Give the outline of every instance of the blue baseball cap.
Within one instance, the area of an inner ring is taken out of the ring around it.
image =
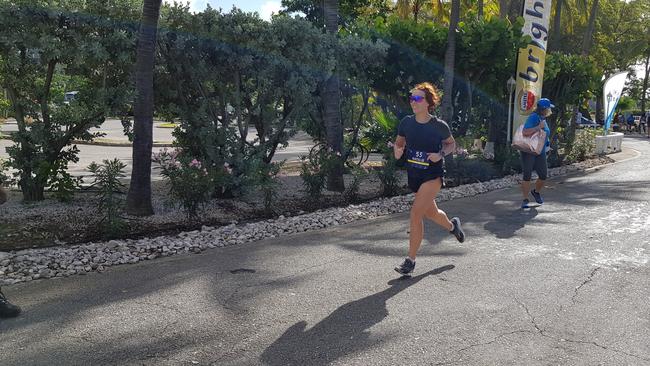
[[[538,108],[543,109],[553,108],[555,107],[551,102],[550,100],[546,98],[543,98],[538,101],[537,106]]]

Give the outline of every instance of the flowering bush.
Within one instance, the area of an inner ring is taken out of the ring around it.
[[[209,199],[216,181],[219,177],[229,174],[230,167],[226,164],[218,169],[215,167],[206,167],[201,161],[184,155],[182,150],[177,149],[170,151],[165,149],[158,153],[153,155],[153,161],[159,164],[161,169],[161,175],[169,181],[171,199],[182,205],[189,219],[196,219],[198,216],[198,211]]]

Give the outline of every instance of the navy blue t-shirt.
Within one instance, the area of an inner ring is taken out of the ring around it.
[[[442,149],[442,142],[451,136],[451,132],[447,123],[435,117],[431,118],[428,122],[424,123],[417,122],[413,114],[404,118],[400,123],[398,129],[398,135],[406,138],[406,144],[405,153],[409,161],[415,156],[419,156],[424,163],[428,163],[427,170],[443,170],[443,159],[435,163],[427,160],[427,153],[439,153]],[[419,164],[415,163],[406,166],[417,168]]]

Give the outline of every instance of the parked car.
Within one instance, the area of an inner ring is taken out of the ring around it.
[[[78,91],[72,91],[70,92],[66,92],[64,95],[64,104],[69,104],[74,100],[75,100],[78,93]]]
[[[594,121],[589,119],[585,117],[580,117],[582,118],[578,121],[577,122],[577,127],[586,128],[596,128],[600,126],[599,124]]]

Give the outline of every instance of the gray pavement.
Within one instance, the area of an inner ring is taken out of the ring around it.
[[[414,278],[399,280],[392,268],[405,256],[407,244],[407,213],[319,231],[126,266],[112,267],[106,273],[6,286],[7,295],[25,310],[20,318],[0,321],[0,365],[455,365],[650,365],[650,208],[649,171],[650,141],[626,137],[624,145],[639,151],[639,156],[584,173],[550,181],[544,206],[524,211],[518,209],[519,192],[514,188],[443,203],[440,208],[463,219],[468,239],[462,246],[440,229],[428,224]]]

